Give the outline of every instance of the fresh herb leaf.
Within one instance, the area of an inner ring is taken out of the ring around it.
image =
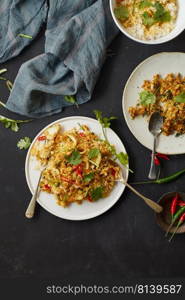
[[[155,7],[156,11],[154,14],[154,18],[156,22],[169,22],[171,20],[171,16],[169,11],[165,10],[161,3],[157,1],[153,6]]]
[[[178,95],[173,98],[174,101],[180,103],[185,103],[185,92],[182,93]]]
[[[108,118],[109,117],[104,117],[102,116],[102,112],[98,110],[95,110],[93,111],[96,117],[96,118],[104,128],[109,128],[111,124],[111,120],[117,119],[118,118],[113,116]]]
[[[93,172],[85,175],[84,176],[83,178],[84,182],[89,183],[94,177],[94,173]]]
[[[142,9],[152,6],[152,5],[151,1],[147,0],[142,0],[139,4],[139,9]]]
[[[122,165],[127,166],[128,164],[128,155],[125,153],[121,152],[117,154],[116,155],[117,159],[119,160]]]
[[[100,152],[100,150],[96,148],[93,148],[92,150],[91,148],[88,154],[88,158],[91,159],[92,159],[98,156]]]
[[[155,19],[151,16],[150,16],[148,12],[144,12],[142,15],[142,21],[145,26],[149,26],[149,27],[153,25],[155,23]]]
[[[140,103],[145,106],[149,105],[150,104],[154,104],[156,100],[156,96],[152,93],[148,91],[144,91],[146,90],[143,91],[139,94],[140,98]]]
[[[0,69],[0,74],[2,74],[8,71],[7,70],[5,67],[4,69]]]
[[[68,95],[64,96],[65,101],[69,103],[74,104],[78,107],[79,107],[77,102],[75,96],[71,96]]]
[[[114,9],[114,13],[117,19],[121,20],[122,21],[126,20],[129,16],[129,13],[127,7],[120,5],[122,6],[119,6]]]
[[[101,198],[102,198],[103,192],[103,187],[101,186],[96,188],[92,190],[91,191],[91,198],[95,201]]]
[[[5,128],[9,128],[13,131],[16,132],[19,130],[19,124],[24,123],[26,123],[31,121],[33,120],[15,120],[7,118],[1,115],[0,116],[0,121],[4,126]]]
[[[31,139],[29,137],[25,137],[21,139],[20,139],[17,144],[17,147],[22,150],[22,149],[26,149],[25,150],[29,148],[31,144]]]
[[[31,39],[34,38],[30,35],[25,34],[21,33],[20,32],[19,37],[28,38],[26,39]]]
[[[66,156],[66,160],[71,164],[73,165],[77,165],[81,163],[81,156],[79,151],[78,150],[74,150],[71,154],[70,156]]]

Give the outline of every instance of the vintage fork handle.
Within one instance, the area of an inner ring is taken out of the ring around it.
[[[156,166],[154,161],[155,157],[156,147],[157,135],[155,135],[154,138],[153,148],[151,158],[151,162],[150,169],[149,173],[148,178],[153,180],[157,179],[157,166]]]
[[[31,199],[27,209],[25,213],[25,216],[30,219],[31,218],[34,216],[35,209],[36,203],[38,196],[38,195],[40,188],[39,186],[43,171],[42,171],[39,178],[37,185],[37,186]]]

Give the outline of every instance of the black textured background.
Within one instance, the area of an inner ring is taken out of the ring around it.
[[[26,152],[17,149],[16,144],[19,138],[26,136],[34,137],[43,127],[58,118],[75,115],[93,117],[92,109],[98,109],[109,115],[114,115],[118,117],[112,127],[124,143],[130,157],[130,167],[136,172],[128,178],[130,182],[147,178],[150,158],[150,152],[138,143],[127,127],[123,117],[121,104],[122,92],[128,76],[141,61],[153,54],[164,51],[183,51],[185,47],[185,32],[171,42],[156,46],[146,46],[130,40],[120,33],[110,46],[112,57],[108,56],[102,70],[91,100],[79,108],[73,107],[66,108],[62,113],[23,125],[18,133],[11,132],[1,126],[0,131],[0,229],[0,278],[58,278],[72,280],[78,279],[112,281],[116,278],[120,279],[125,278],[131,279],[144,277],[151,278],[167,278],[184,277],[185,272],[184,245],[185,235],[177,236],[170,245],[165,238],[162,230],[156,225],[153,212],[138,198],[127,189],[115,206],[106,213],[92,220],[77,222],[62,220],[50,214],[39,207],[36,217],[32,220],[25,219],[24,213],[31,196],[25,180],[24,167]],[[8,68],[8,77],[13,81],[22,63],[43,51],[44,39],[41,33],[36,40],[16,58],[0,66]],[[182,177],[175,182],[159,186],[154,185],[138,186],[138,190],[142,192],[147,196],[157,200],[164,192],[173,191],[185,191],[184,178]],[[185,167],[184,155],[172,156],[170,161],[163,163],[163,175],[167,175]],[[0,100],[6,101],[8,93],[2,82],[0,82]],[[12,117],[16,116],[0,108],[2,114]]]

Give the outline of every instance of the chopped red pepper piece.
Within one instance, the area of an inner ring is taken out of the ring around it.
[[[81,137],[85,137],[86,136],[83,132],[79,132],[79,136]]]
[[[110,170],[112,176],[115,176],[116,172],[113,168],[108,169]]]
[[[78,175],[82,177],[83,172],[83,168],[82,164],[79,164],[75,166],[74,165],[73,169]]]
[[[89,195],[88,194],[87,199],[88,201],[93,202],[93,200],[91,196]]]
[[[46,136],[39,136],[38,139],[38,141],[42,141],[46,140]]]
[[[51,187],[47,184],[45,184],[44,187],[45,190],[51,190]]]

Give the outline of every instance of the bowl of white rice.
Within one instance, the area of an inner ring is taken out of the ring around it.
[[[179,35],[185,28],[185,0],[110,0],[110,7],[112,16],[117,26],[123,34],[135,41],[146,44],[159,44],[167,42],[173,39]]]

